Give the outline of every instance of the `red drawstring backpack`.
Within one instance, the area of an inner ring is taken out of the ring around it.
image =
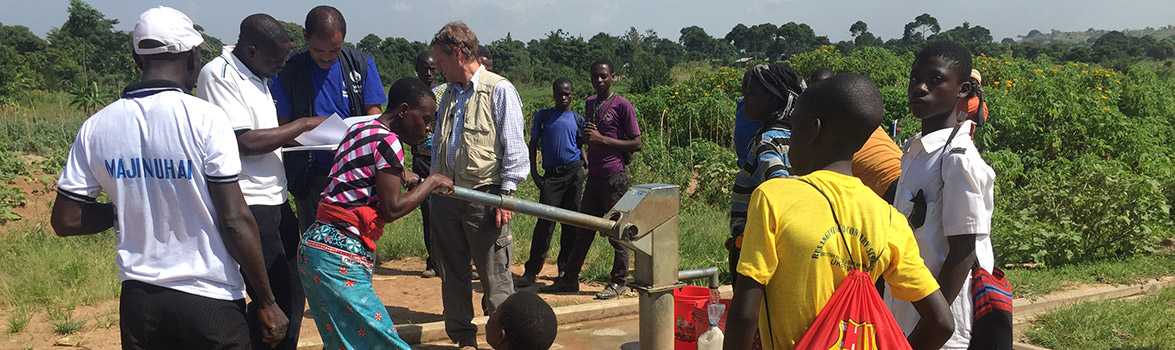
[[[853,258],[852,254],[847,254],[852,265],[848,274],[839,284],[833,294],[805,333],[795,345],[796,349],[864,350],[885,349],[911,349],[903,332],[877,291],[869,274],[860,270],[860,265]],[[833,218],[847,251],[849,247],[832,202],[827,195],[811,182],[801,179],[819,192],[829,203]]]

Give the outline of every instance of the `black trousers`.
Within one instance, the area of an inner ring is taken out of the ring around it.
[[[250,349],[250,339],[246,319],[244,300],[221,300],[196,295],[132,280],[122,281],[120,301],[120,328],[122,348],[127,350],[182,349],[202,350],[207,349]]]
[[[541,182],[536,179],[536,183],[540,190],[539,201],[543,204],[554,206],[573,211],[579,211],[583,192],[584,179],[586,174],[582,161],[578,161],[571,164],[551,169],[547,169]],[[540,272],[547,257],[555,225],[552,221],[539,219],[534,228],[531,244],[529,257],[525,265],[524,275],[536,275]],[[566,263],[578,233],[578,227],[562,223],[562,230],[560,234],[560,247],[557,257],[557,265],[560,275],[566,270]]]
[[[426,248],[426,269],[431,269],[436,270],[436,264],[432,256],[432,249],[430,229],[430,211],[429,200],[421,201],[420,208],[422,216],[423,236],[424,244]],[[431,157],[413,154],[412,171],[422,178],[427,178],[431,172]]]
[[[606,177],[588,177],[586,181],[581,206],[583,212],[590,215],[603,216],[614,206],[629,188],[629,179],[625,171]],[[578,281],[584,263],[588,252],[596,235],[596,232],[585,230],[578,230],[572,251],[566,262],[566,268],[564,276],[574,281]],[[609,239],[609,243],[613,248],[614,255],[612,269],[610,275],[610,282],[622,285],[626,285],[627,280],[629,253],[627,249],[614,239]]]
[[[290,327],[286,337],[275,349],[296,350],[298,341],[300,327],[305,305],[305,295],[297,270],[296,257],[301,235],[296,217],[288,204],[271,206],[257,205],[248,206],[256,220],[260,236],[263,256],[270,284],[277,304],[285,313],[289,320]],[[248,324],[253,340],[253,349],[271,349],[261,342],[261,326],[258,321],[256,303],[250,303],[247,308]],[[249,295],[256,295],[254,290],[247,288]]]

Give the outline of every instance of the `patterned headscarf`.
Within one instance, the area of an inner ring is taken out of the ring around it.
[[[802,77],[788,65],[784,63],[777,63],[773,64],[761,64],[751,67],[746,74],[747,79],[754,79],[773,96],[784,102],[784,108],[773,113],[773,122],[778,122],[790,126],[790,117],[794,109],[797,98],[807,87]]]

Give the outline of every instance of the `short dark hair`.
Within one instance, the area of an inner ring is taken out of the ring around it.
[[[424,50],[420,52],[419,52],[415,59],[414,64],[415,66],[419,66],[422,64],[426,63],[429,58],[432,58],[431,53],[429,50]]]
[[[392,84],[388,91],[388,104],[387,109],[389,110],[402,103],[405,103],[412,107],[419,107],[421,97],[429,97],[435,101],[436,97],[428,85],[416,78],[405,77],[397,80]]]
[[[286,43],[291,41],[288,34],[277,20],[268,14],[259,13],[248,16],[241,22],[239,31],[238,44],[244,44],[253,45],[261,47],[273,47],[277,45]]]
[[[480,57],[484,57],[492,59],[493,58],[492,53],[488,46],[484,45],[479,45],[478,52],[478,56]]]
[[[347,29],[345,18],[337,8],[326,5],[320,5],[310,10],[306,17],[304,25],[304,33],[309,36],[313,36],[317,34],[326,33],[326,31],[335,32],[339,32],[345,36]]]
[[[808,84],[813,84],[830,78],[834,76],[834,72],[828,69],[822,69],[818,69],[811,73],[807,81]]]
[[[552,308],[536,294],[530,292],[520,291],[509,296],[499,307],[499,320],[507,341],[511,349],[549,349],[554,342],[557,334],[557,320]]]
[[[615,68],[609,60],[605,59],[598,59],[594,61],[593,61],[591,65],[589,67],[589,71],[595,67],[598,66],[604,66],[608,67],[609,73],[614,72],[614,68]]]
[[[861,148],[871,135],[880,125],[884,116],[884,103],[879,91],[873,82],[865,76],[856,74],[839,74],[808,87],[799,99],[800,108],[813,113],[822,121],[822,130],[827,130],[835,135],[840,147],[834,151],[845,157],[851,158],[852,154]]]
[[[954,41],[944,40],[936,40],[929,43],[918,52],[915,59],[915,65],[933,57],[941,57],[948,61],[956,74],[961,83],[969,80],[970,75],[972,68],[972,56],[969,50]]]
[[[568,86],[572,86],[572,83],[570,79],[564,77],[560,77],[553,81],[552,86],[553,90],[558,88],[564,84],[567,84]]]

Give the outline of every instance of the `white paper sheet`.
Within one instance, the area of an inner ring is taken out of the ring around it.
[[[319,125],[315,128],[296,137],[294,141],[303,146],[313,146],[337,144],[341,141],[344,136],[348,126],[336,113],[328,117]]]
[[[355,124],[375,119],[380,115],[357,116],[344,119],[335,114],[328,117],[317,127],[296,137],[295,140],[300,146],[282,148],[284,152],[296,151],[319,150],[332,150],[336,149],[346,135],[346,131]]]

